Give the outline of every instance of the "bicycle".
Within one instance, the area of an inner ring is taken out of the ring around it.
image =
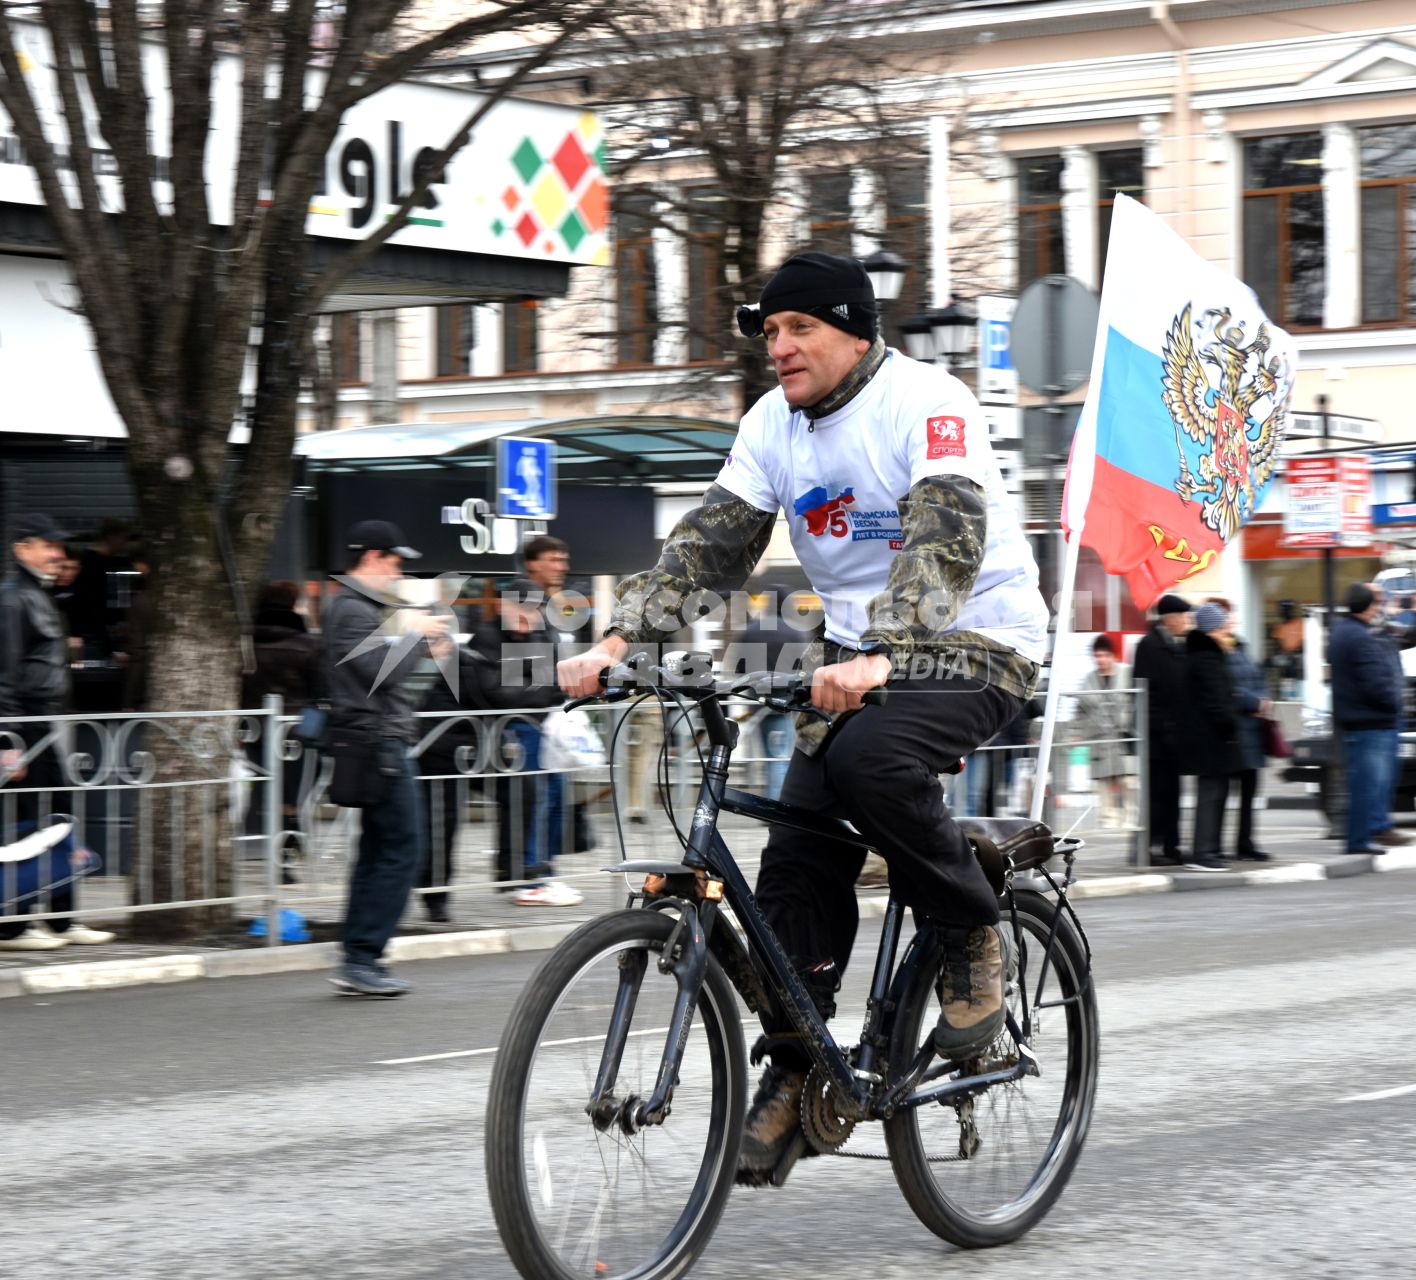
[[[941,951],[934,929],[922,919],[897,966],[905,909],[891,896],[887,901],[861,1036],[853,1047],[839,1046],[765,920],[716,823],[724,812],[867,844],[849,824],[730,788],[727,771],[738,734],[720,704],[727,693],[756,699],[779,710],[802,710],[810,695],[800,678],[763,674],[724,684],[685,680],[680,654],[654,670],[656,694],[697,709],[710,746],[682,860],[632,859],[607,870],[647,878],[622,909],[587,922],[552,951],[526,986],[504,1032],[490,1084],[486,1130],[488,1188],[501,1239],[520,1274],[540,1280],[664,1280],[683,1275],[708,1245],[733,1186],[749,1092],[739,997],[753,1015],[775,1003],[801,1033],[813,1064],[802,1095],[802,1131],[770,1178],[779,1184],[802,1155],[839,1153],[858,1124],[880,1121],[895,1177],[913,1213],[937,1236],[967,1249],[1014,1241],[1042,1219],[1062,1192],[1084,1144],[1095,1096],[1099,1037],[1088,942],[1067,896],[1079,841],[1024,819],[960,820],[1001,903],[1017,963],[1007,974],[1005,1029],[981,1058],[962,1064],[937,1061],[932,1046]],[[621,666],[610,672],[606,702],[643,693],[644,670]],[[1046,865],[1056,855],[1066,864],[1061,881]],[[883,702],[887,689],[867,694],[866,702]]]

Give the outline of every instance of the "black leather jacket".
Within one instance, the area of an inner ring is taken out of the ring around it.
[[[354,728],[380,738],[397,738],[412,744],[418,738],[411,697],[405,682],[428,652],[425,641],[410,645],[399,662],[379,679],[391,643],[383,640],[353,658],[348,655],[380,628],[388,612],[365,596],[342,585],[326,607],[322,622],[332,727]]]
[[[0,585],[0,722],[6,717],[61,714],[69,691],[68,636],[65,620],[37,575],[18,564]]]

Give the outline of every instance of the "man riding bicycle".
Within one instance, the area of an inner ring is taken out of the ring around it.
[[[780,800],[848,820],[887,858],[893,895],[938,926],[945,952],[935,1044],[941,1056],[960,1063],[978,1055],[1003,1029],[1003,961],[997,901],[966,837],[947,812],[938,778],[1006,726],[1032,692],[1045,651],[1048,618],[1033,558],[1003,486],[978,401],[954,376],[884,347],[869,276],[854,259],[812,252],[791,257],[764,287],[758,307],[738,312],[743,334],[763,337],[780,384],[745,413],[731,455],[701,503],[671,530],[655,568],[621,582],[610,627],[596,648],[559,664],[559,684],[572,697],[597,693],[601,672],[683,622],[682,606],[695,590],[725,594],[742,587],[766,548],[779,508],[787,512],[794,549],[825,609],[825,636],[812,667],[812,702],[833,719],[803,718]],[[829,1018],[859,922],[854,886],[865,856],[862,848],[774,825],[763,854],[755,897],[825,1017]],[[759,1047],[771,1057],[747,1118],[739,1169],[750,1180],[771,1171],[796,1136],[809,1059],[787,1022],[768,1015]],[[861,695],[888,682],[892,691],[885,705],[863,707]]]

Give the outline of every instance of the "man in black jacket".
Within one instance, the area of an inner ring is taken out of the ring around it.
[[[1401,707],[1401,667],[1394,649],[1375,630],[1381,606],[1370,585],[1355,582],[1348,587],[1346,598],[1347,615],[1333,619],[1329,645],[1334,731],[1342,733],[1348,792],[1347,853],[1378,853],[1386,851],[1373,839],[1387,825],[1381,802],[1388,785],[1388,771],[1396,765],[1392,741]]]
[[[1164,594],[1156,606],[1157,617],[1146,635],[1138,642],[1134,656],[1132,679],[1147,681],[1150,832],[1151,861],[1155,865],[1182,865],[1179,835],[1180,783],[1183,763],[1180,745],[1185,703],[1185,638],[1193,623],[1191,607],[1180,595]]]
[[[63,544],[70,536],[45,514],[22,516],[16,523],[13,550],[16,566],[0,585],[0,733],[0,780],[0,784],[26,788],[15,796],[16,827],[29,830],[41,817],[41,801],[51,806],[62,794],[63,774],[54,745],[44,746],[24,765],[20,760],[48,736],[52,727],[42,722],[6,724],[7,718],[62,715],[70,681],[68,627],[50,595],[55,576],[67,555]],[[70,944],[99,944],[113,941],[114,935],[62,917],[45,924],[26,925],[19,919],[0,921],[0,950],[56,950]],[[48,908],[59,912],[73,909],[73,881],[57,886],[50,896]],[[0,844],[17,832],[0,830]]]
[[[418,735],[405,682],[424,656],[446,657],[452,652],[448,615],[404,608],[395,593],[405,560],[419,557],[394,524],[373,519],[355,525],[346,538],[349,571],[325,611],[324,632],[331,708],[330,736],[335,748],[337,772],[342,766],[338,743],[367,744],[380,776],[368,781],[382,792],[374,803],[363,804],[358,857],[352,874],[343,933],[344,965],[331,981],[342,995],[399,996],[409,989],[409,983],[389,976],[380,958],[401,916],[419,868],[424,837],[409,749]]]

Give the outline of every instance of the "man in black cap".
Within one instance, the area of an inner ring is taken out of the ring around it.
[[[885,349],[868,274],[855,260],[812,251],[794,256],[768,282],[757,305],[738,312],[741,332],[762,337],[780,385],[748,409],[726,464],[702,502],[671,531],[655,569],[622,582],[609,633],[593,651],[560,664],[561,686],[572,697],[595,693],[600,671],[638,645],[683,625],[684,601],[741,589],[784,510],[795,553],[824,606],[824,642],[808,660],[815,706],[842,717],[829,726],[804,716],[781,794],[781,801],[848,819],[885,855],[895,896],[935,924],[945,951],[934,1050],[945,1060],[964,1063],[982,1054],[1003,1029],[1003,975],[1007,962],[996,897],[943,800],[938,777],[1005,727],[1032,693],[1046,649],[1048,616],[1033,559],[991,451],[986,420],[972,393],[948,372]],[[855,887],[865,850],[773,825],[757,883],[757,902],[827,1017],[859,923]],[[808,1057],[788,1026],[771,1013],[759,1048],[772,1058],[746,1120],[739,1174],[760,1184],[794,1151]],[[898,689],[883,706],[863,706],[861,695],[890,681]]]
[[[409,750],[417,736],[411,698],[403,686],[425,656],[445,657],[452,652],[448,613],[408,609],[395,593],[404,561],[419,558],[395,524],[373,519],[352,526],[345,540],[347,571],[324,613],[324,635],[331,708],[330,735],[337,775],[331,791],[351,792],[349,803],[363,801],[358,855],[352,874],[343,933],[344,964],[331,982],[344,995],[389,997],[403,994],[411,985],[388,974],[381,958],[405,907],[419,869],[425,839]]]
[[[9,717],[57,716],[63,713],[70,681],[67,625],[51,597],[54,580],[67,555],[64,544],[71,536],[46,514],[20,516],[16,523],[12,550],[16,565],[0,585],[0,742],[0,784],[26,788],[16,796],[16,831],[0,830],[0,844],[39,822],[41,799],[51,806],[64,793],[52,794],[64,784],[58,756],[52,744],[42,748],[26,763],[20,762],[52,732],[49,723],[5,723]],[[0,921],[0,950],[51,951],[71,944],[92,945],[113,941],[114,935],[63,917],[26,927],[21,920]],[[65,911],[73,908],[75,887],[71,881],[54,887],[45,910]]]
[[[1156,619],[1136,646],[1132,674],[1134,680],[1147,680],[1150,833],[1149,838],[1152,865],[1177,866],[1184,864],[1180,844],[1180,781],[1185,765],[1179,744],[1187,717],[1185,706],[1186,636],[1193,626],[1193,608],[1183,597],[1167,593],[1156,604]]]

